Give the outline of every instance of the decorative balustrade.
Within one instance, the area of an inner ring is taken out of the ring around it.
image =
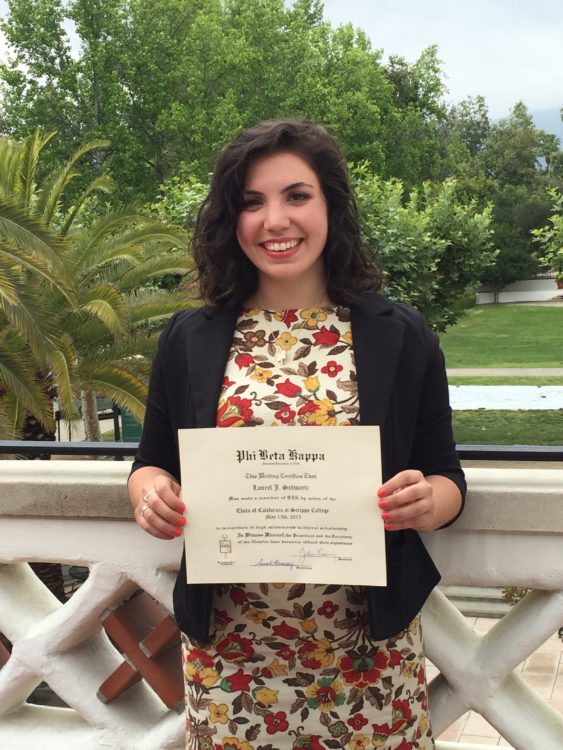
[[[143,680],[108,704],[95,696],[102,682],[122,664],[122,658],[101,627],[100,614],[128,598],[139,587],[170,610],[174,571],[180,557],[181,541],[162,542],[146,535],[133,523],[124,487],[128,464],[108,461],[1,461],[0,492],[0,631],[14,644],[11,656],[0,670],[0,747],[4,750],[109,750],[165,750],[183,747],[184,717],[168,708]],[[441,672],[430,684],[431,714],[437,735],[470,708],[480,713],[518,750],[563,750],[563,719],[512,670],[563,624],[563,469],[471,469],[467,470],[471,489],[466,514],[452,527],[424,538],[447,584],[530,587],[534,590],[484,636],[474,633],[454,606],[437,590],[423,610],[427,654]],[[28,560],[88,566],[90,576],[67,603],[61,604],[30,570]],[[43,679],[70,708],[40,707],[24,701]],[[437,742],[439,750],[462,750],[460,744]]]

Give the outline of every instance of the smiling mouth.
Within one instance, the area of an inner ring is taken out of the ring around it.
[[[296,247],[301,241],[301,239],[294,239],[290,240],[281,242],[270,241],[261,243],[266,250],[270,252],[282,252],[290,250]]]

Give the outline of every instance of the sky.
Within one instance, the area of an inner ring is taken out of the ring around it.
[[[426,47],[437,43],[440,58],[443,62],[449,92],[445,98],[453,104],[469,96],[483,95],[486,99],[490,114],[495,119],[507,116],[511,107],[521,99],[532,112],[563,107],[563,0],[324,0],[325,17],[335,25],[349,22],[365,31],[376,49],[382,49],[384,61],[391,54],[402,56],[413,63]],[[7,8],[6,0],[0,0],[0,16],[5,15]],[[0,59],[3,55],[4,46],[0,38]]]
[[[437,43],[439,57],[443,61],[448,89],[447,100],[455,104],[468,96],[481,95],[485,97],[491,115],[494,119],[506,116],[517,101],[521,100],[533,111],[561,108],[563,104],[563,0],[324,0],[325,17],[335,25],[349,22],[365,31],[375,49],[383,49],[385,61],[390,54],[401,56],[413,63],[425,48]]]

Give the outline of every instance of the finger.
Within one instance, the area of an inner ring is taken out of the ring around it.
[[[147,503],[143,503],[137,510],[136,515],[139,525],[146,531],[160,538],[175,538],[181,536],[185,522],[183,517],[176,513],[178,521],[171,522],[162,517],[156,510]]]
[[[395,475],[381,486],[377,492],[379,498],[388,500],[388,498],[405,487],[418,483],[425,477],[419,470],[404,470]]]

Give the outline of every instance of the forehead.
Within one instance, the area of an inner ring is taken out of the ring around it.
[[[257,157],[250,164],[246,172],[245,189],[260,189],[279,186],[283,188],[288,184],[304,182],[316,187],[320,187],[320,182],[314,169],[300,156],[292,152],[282,151]]]

